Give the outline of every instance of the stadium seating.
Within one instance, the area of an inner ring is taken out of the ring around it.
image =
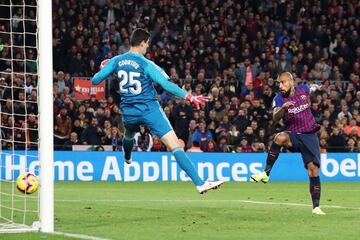
[[[235,1],[191,1],[184,5],[172,1],[150,5],[127,1],[127,5],[120,5],[119,1],[96,1],[87,1],[53,1],[54,51],[54,116],[58,118],[55,124],[55,129],[64,131],[56,133],[57,149],[73,149],[67,146],[89,144],[89,140],[95,145],[113,145],[113,149],[121,149],[123,126],[119,109],[116,81],[109,81],[95,94],[80,99],[76,93],[85,86],[83,79],[96,73],[101,60],[126,52],[129,48],[129,35],[134,28],[141,27],[150,30],[152,34],[150,48],[146,56],[162,67],[173,81],[191,93],[208,95],[213,99],[204,110],[197,111],[188,107],[186,113],[178,111],[179,100],[158,89],[158,98],[179,137],[185,142],[187,147],[191,146],[196,125],[205,120],[206,127],[212,136],[212,151],[231,152],[260,152],[267,149],[274,133],[282,129],[283,125],[274,125],[271,119],[272,100],[277,90],[275,81],[278,73],[284,71],[292,71],[298,83],[310,84],[314,82],[324,84],[325,90],[314,95],[312,110],[321,127],[319,134],[322,151],[360,151],[360,119],[359,111],[360,99],[360,50],[359,23],[356,15],[359,9],[347,0],[345,6],[326,5],[330,1],[321,1],[320,6],[305,10],[298,1],[250,1],[249,5]],[[97,117],[99,130],[95,139],[85,139],[84,132],[93,117]],[[29,88],[37,82],[30,78],[18,83]],[[6,105],[6,90],[1,92],[3,110]],[[6,62],[0,61],[1,72],[7,69]],[[163,149],[157,139],[154,151]],[[207,143],[202,143],[202,150],[207,152]],[[76,139],[70,139],[70,132],[76,133]],[[37,95],[29,90],[28,99]],[[8,82],[6,76],[0,76],[0,81]],[[66,114],[61,117],[61,109],[67,109]],[[189,126],[190,120],[195,120],[195,126]],[[8,139],[10,132],[3,131]],[[8,54],[5,48],[0,54]],[[1,119],[6,122],[6,114]]]

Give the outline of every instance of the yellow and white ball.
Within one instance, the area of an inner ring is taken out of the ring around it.
[[[22,173],[17,179],[16,184],[19,191],[25,194],[31,194],[37,191],[39,187],[39,181],[37,177],[33,174],[29,173]]]

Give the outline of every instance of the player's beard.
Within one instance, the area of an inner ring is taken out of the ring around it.
[[[284,98],[285,96],[285,98],[289,97],[289,96],[291,92],[291,87],[289,90],[285,92],[286,91],[281,91],[281,92]]]

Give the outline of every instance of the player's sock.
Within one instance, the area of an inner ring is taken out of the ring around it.
[[[123,148],[125,159],[129,160],[131,157],[131,151],[132,151],[135,139],[133,138],[124,137],[123,140]]]
[[[320,177],[318,176],[316,177],[310,177],[310,192],[313,204],[313,208],[318,207],[320,202],[321,188]]]
[[[186,173],[191,179],[193,183],[197,186],[200,186],[204,184],[205,183],[199,176],[193,163],[188,157],[184,151],[183,148],[177,148],[172,151],[174,156],[177,162],[180,166]]]
[[[268,153],[266,163],[266,167],[264,171],[265,171],[268,176],[269,176],[272,168],[279,155],[281,147],[281,146],[273,142]]]

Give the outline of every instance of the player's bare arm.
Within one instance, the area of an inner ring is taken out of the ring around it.
[[[285,112],[289,107],[294,105],[296,103],[292,101],[290,101],[285,103],[281,106],[283,107],[278,107],[274,109],[273,114],[273,119],[275,122],[276,123],[280,121],[283,116]]]

